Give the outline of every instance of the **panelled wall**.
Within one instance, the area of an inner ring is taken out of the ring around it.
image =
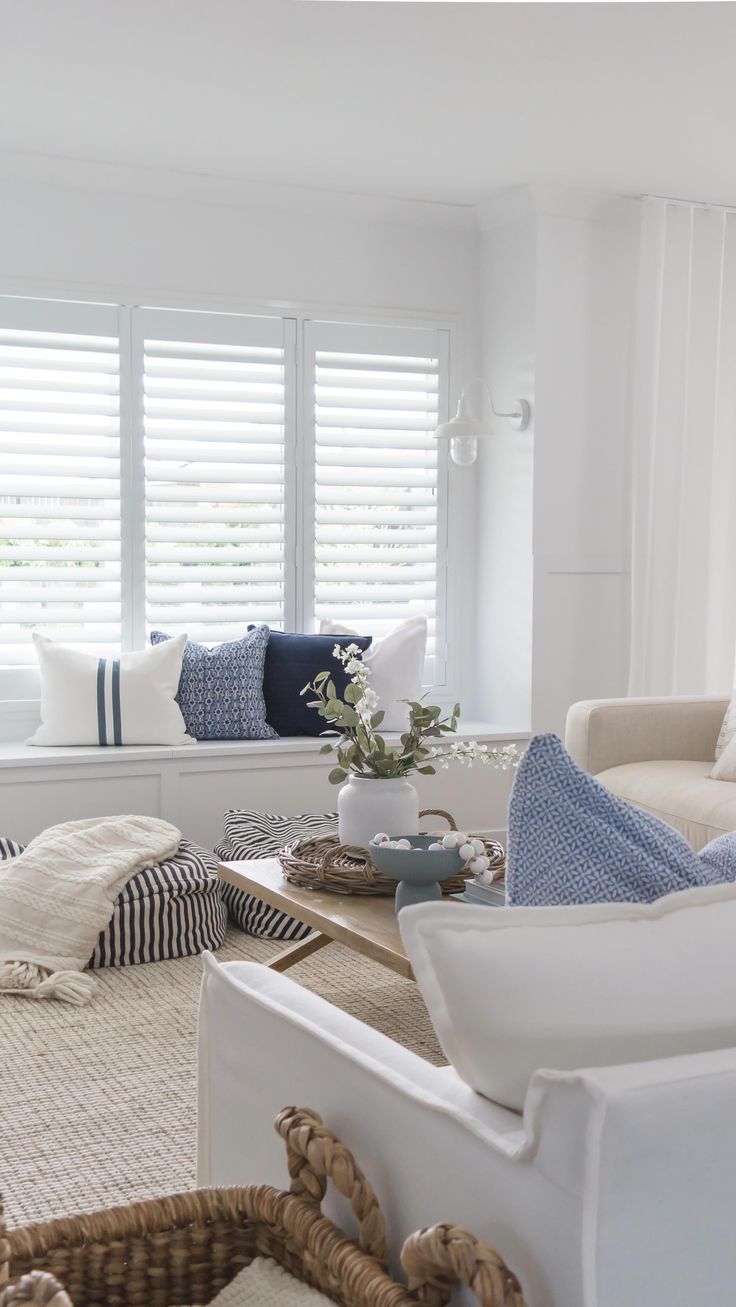
[[[568,706],[579,699],[627,694],[630,545],[630,456],[628,432],[629,368],[640,204],[615,197],[524,188],[486,205],[482,213],[481,284],[483,361],[499,407],[521,395],[533,404],[531,429],[520,434],[501,423],[481,451],[478,491],[487,510],[478,517],[478,715],[495,717],[505,703],[513,703],[515,721],[562,734]]]

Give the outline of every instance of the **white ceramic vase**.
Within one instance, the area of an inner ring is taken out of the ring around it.
[[[419,804],[417,790],[404,778],[376,779],[351,775],[338,793],[338,828],[340,842],[365,848],[376,833],[384,832],[393,837],[418,834],[418,820]]]

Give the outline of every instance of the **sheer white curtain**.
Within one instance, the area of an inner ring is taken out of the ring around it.
[[[643,214],[632,415],[633,447],[633,496],[631,694],[668,694],[731,691],[736,637],[736,212],[722,208],[646,199]]]

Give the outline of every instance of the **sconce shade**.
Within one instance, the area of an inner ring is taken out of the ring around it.
[[[434,432],[434,436],[439,439],[450,439],[469,436],[476,437],[489,434],[487,426],[484,422],[472,415],[472,409],[464,391],[459,401],[455,417],[448,421],[439,425]]]

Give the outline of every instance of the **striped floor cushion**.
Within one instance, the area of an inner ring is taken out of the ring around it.
[[[216,950],[223,942],[227,925],[227,911],[220,897],[217,860],[213,854],[183,839],[175,858],[135,873],[117,899],[113,915],[106,929],[101,933],[89,963],[89,968],[118,967],[200,954],[204,949]],[[11,840],[0,837],[0,861],[23,852],[23,846]]]
[[[315,836],[335,833],[337,826],[337,814],[308,814],[289,817],[246,810],[231,810],[225,813],[223,840],[214,851],[222,861],[249,860],[276,856],[284,846],[308,833]],[[262,900],[223,882],[221,892],[232,923],[247,933],[262,937],[296,941],[310,935],[312,928],[267,905]]]

